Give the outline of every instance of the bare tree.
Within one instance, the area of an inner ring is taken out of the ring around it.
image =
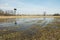
[[[45,16],[46,16],[46,12],[44,12],[44,16]],[[44,17],[44,21],[46,18]]]

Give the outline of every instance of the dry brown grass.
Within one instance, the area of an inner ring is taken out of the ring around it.
[[[42,17],[51,18],[60,18],[60,16],[0,16],[0,18],[44,18]]]

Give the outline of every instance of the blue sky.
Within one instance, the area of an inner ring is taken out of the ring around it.
[[[46,10],[47,14],[60,13],[60,0],[0,0],[0,9],[7,10],[14,10],[12,9],[17,8],[17,13],[19,13],[22,14],[20,13],[27,14],[43,14],[44,10],[45,12]]]

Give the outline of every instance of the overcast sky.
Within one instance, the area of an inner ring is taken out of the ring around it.
[[[46,14],[59,13],[60,13],[60,0],[0,0],[0,9],[7,10],[14,10],[12,9],[17,8],[17,13],[30,14],[41,14],[45,11],[48,13]]]

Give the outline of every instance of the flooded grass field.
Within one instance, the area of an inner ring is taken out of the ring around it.
[[[1,19],[0,17],[0,40],[60,40],[60,18],[20,18],[12,19],[14,18],[8,19]]]

